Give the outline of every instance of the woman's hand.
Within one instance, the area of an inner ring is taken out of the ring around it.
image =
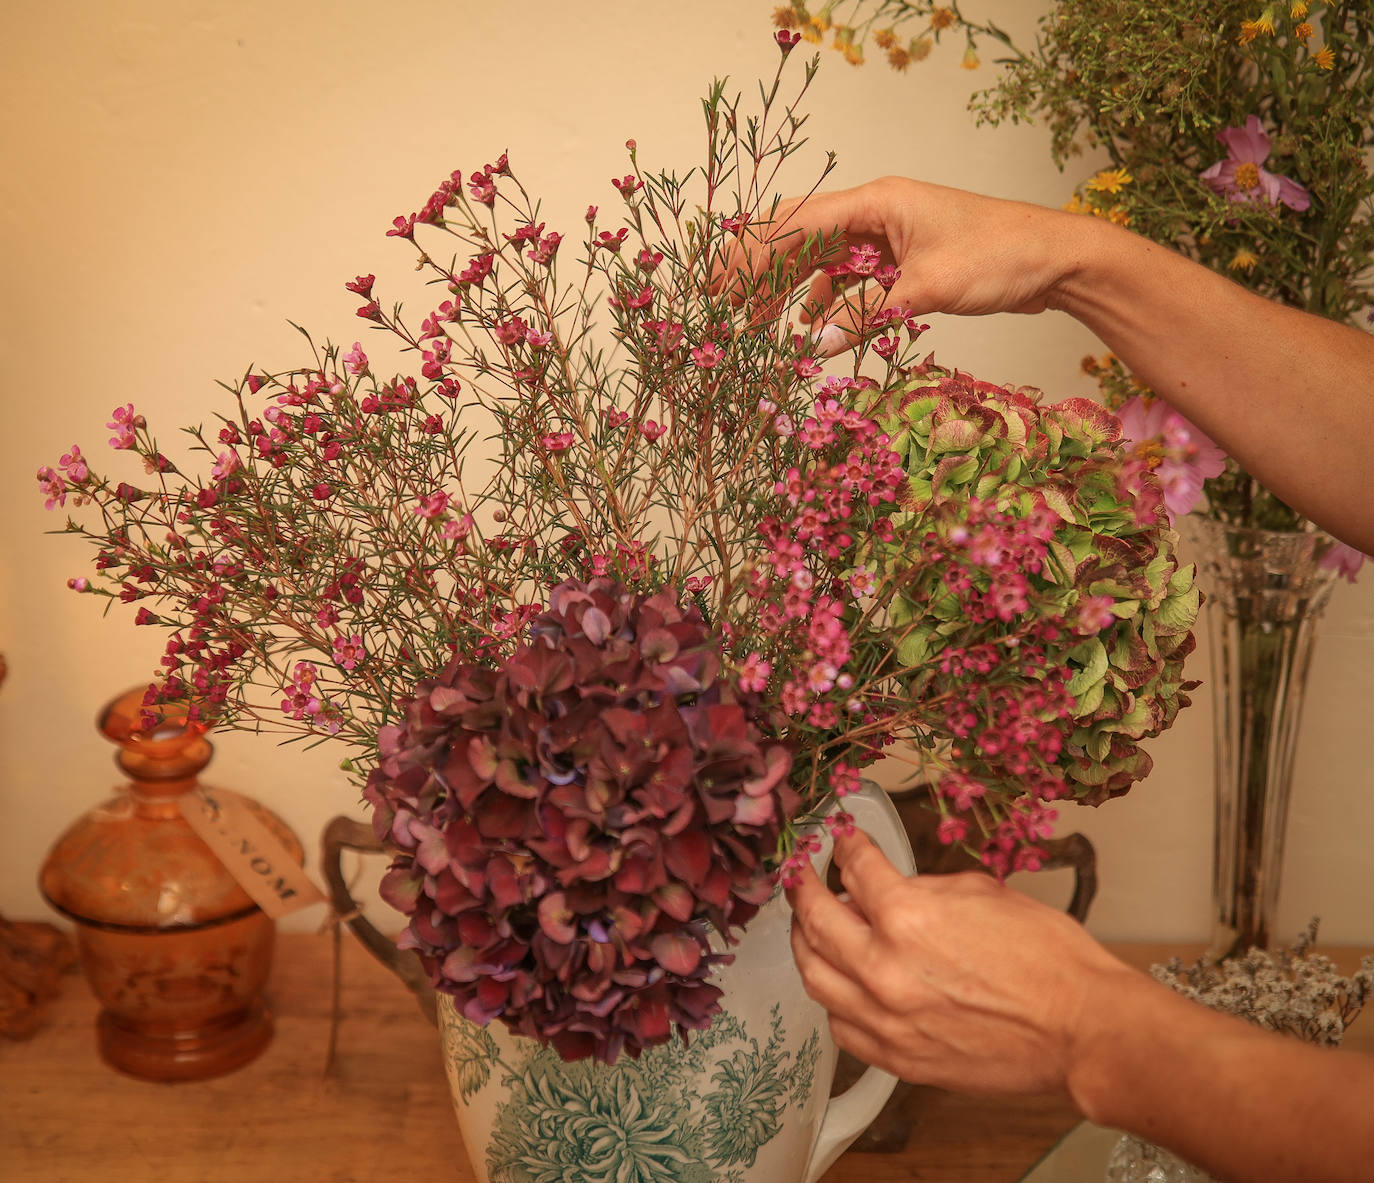
[[[836,1043],[863,1060],[912,1081],[980,1094],[1071,1093],[1079,1056],[1087,1053],[1093,1031],[1112,1014],[1112,997],[1134,982],[1151,983],[1110,956],[1071,918],[975,872],[945,876],[904,878],[864,834],[838,837],[834,853],[849,900],[842,903],[808,868],[800,885],[788,892],[795,916],[791,943],[807,991],[829,1011]]]
[[[748,268],[759,278],[779,254],[819,266],[822,262],[849,261],[845,247],[873,246],[881,263],[896,267],[901,274],[888,293],[872,283],[867,312],[881,305],[908,309],[917,316],[932,313],[974,315],[1005,311],[1032,313],[1054,306],[1058,287],[1072,270],[1076,252],[1083,250],[1084,225],[1070,215],[1034,205],[991,198],[900,177],[884,177],[854,188],[781,202],[768,222],[749,228],[731,259],[727,274]],[[835,353],[854,338],[860,310],[846,305],[829,276],[816,273],[802,319],[837,326],[828,339]],[[823,260],[814,255],[817,235],[842,247]]]

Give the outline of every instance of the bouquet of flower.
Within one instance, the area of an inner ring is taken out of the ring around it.
[[[80,510],[65,527],[95,546],[95,575],[70,581],[79,592],[121,602],[168,637],[147,707],[180,700],[203,722],[343,741],[378,832],[396,853],[383,892],[409,919],[403,939],[472,1021],[502,1021],[572,1057],[614,1058],[708,1024],[716,1007],[714,930],[728,941],[815,848],[817,819],[842,829],[862,770],[899,740],[948,753],[934,799],[946,841],[968,843],[998,875],[1034,865],[1057,798],[1105,801],[1147,772],[1139,742],[1166,727],[1187,697],[1182,671],[1197,605],[1191,567],[1179,566],[1155,474],[1124,450],[1117,421],[1091,401],[1044,405],[1036,392],[988,386],[915,357],[921,326],[901,307],[870,313],[853,364],[829,374],[793,321],[817,259],[859,300],[897,278],[866,251],[819,240],[723,283],[742,241],[766,242],[778,169],[801,147],[799,101],[817,66],[808,64],[796,100],[779,99],[793,37],[782,33],[780,71],[751,115],[717,83],[704,103],[710,151],[703,166],[686,174],[643,168],[633,141],[612,216],[589,206],[578,248],[546,224],[505,156],[472,172],[456,171],[387,233],[410,247],[433,288],[414,315],[381,299],[371,274],[347,282],[377,345],[313,343],[300,367],[226,384],[225,411],[174,457],[131,405],[114,410],[110,446],[142,463],[139,483],[101,474],[77,446],[38,476],[50,506]]]
[[[1277,5],[1235,0],[1200,6],[1187,0],[1055,0],[1042,18],[1035,48],[1024,52],[998,27],[965,18],[959,4],[914,0],[859,0],[810,6],[797,0],[775,11],[775,23],[819,37],[824,32],[853,61],[872,40],[899,70],[925,56],[941,35],[963,34],[966,66],[978,65],[978,46],[990,41],[1006,52],[998,82],[972,100],[980,122],[1039,119],[1050,129],[1053,160],[1062,168],[1086,148],[1104,152],[1111,164],[1082,181],[1066,209],[1113,221],[1175,249],[1272,299],[1347,323],[1369,310],[1374,282],[1374,178],[1367,153],[1374,141],[1374,14],[1368,4],[1297,0]],[[1159,408],[1111,356],[1084,362],[1113,408],[1129,404],[1137,441],[1148,441],[1155,455],[1205,490],[1209,515],[1233,524],[1285,530],[1306,528],[1304,521],[1220,452],[1182,417]],[[1179,492],[1170,502],[1185,511],[1197,500]],[[1343,547],[1332,558],[1356,567],[1358,558]]]

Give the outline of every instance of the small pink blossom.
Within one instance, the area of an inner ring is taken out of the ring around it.
[[[1100,595],[1090,595],[1079,598],[1074,620],[1075,631],[1082,635],[1096,634],[1116,621],[1116,617],[1111,610],[1114,602],[1110,596]]]
[[[574,432],[569,431],[554,433],[549,433],[541,437],[541,444],[546,450],[556,453],[564,451],[571,447],[575,438]]]
[[[367,372],[369,363],[368,358],[359,341],[355,341],[352,350],[343,357],[346,370],[353,376],[359,376]]]
[[[73,484],[82,484],[89,478],[89,468],[78,446],[74,444],[70,452],[64,454],[60,457],[59,464],[64,469],[67,479]]]
[[[964,818],[948,815],[942,818],[937,827],[937,838],[943,845],[952,845],[962,841],[966,838],[968,831],[968,822]]]
[[[445,492],[437,490],[424,496],[414,510],[417,515],[431,521],[445,513],[449,505],[449,496]]]
[[[108,440],[111,447],[118,450],[132,450],[136,444],[135,430],[144,424],[143,417],[135,414],[132,403],[113,409],[111,419],[105,426],[116,434]]]
[[[66,490],[66,482],[52,467],[44,466],[38,470],[37,475],[42,491],[46,495],[45,508],[51,510],[59,506],[65,506]]]
[[[719,365],[724,358],[725,352],[723,348],[714,341],[706,341],[689,352],[694,364],[699,368],[706,369],[713,369]]]
[[[865,566],[854,569],[849,578],[849,587],[852,594],[857,598],[873,594],[877,588],[877,580],[872,570]]]
[[[458,518],[451,518],[444,523],[441,529],[441,533],[444,538],[454,541],[460,542],[467,538],[473,529],[474,521],[471,513],[464,513]]]
[[[880,255],[878,249],[871,244],[865,243],[850,249],[850,257],[849,269],[852,274],[860,276],[868,276],[874,274],[880,263]]]
[[[639,428],[640,432],[644,439],[651,443],[655,442],[666,433],[667,427],[653,420],[646,420]]]
[[[360,635],[355,634],[345,637],[341,634],[334,639],[333,648],[333,659],[335,663],[345,670],[352,671],[358,663],[366,657],[366,652]]]
[[[237,452],[228,450],[220,453],[211,469],[211,477],[216,481],[222,481],[241,467],[241,460]]]

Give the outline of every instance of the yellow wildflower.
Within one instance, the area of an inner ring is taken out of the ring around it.
[[[1244,248],[1239,248],[1228,263],[1228,269],[1249,273],[1258,264],[1258,258],[1251,250]]]
[[[1306,17],[1310,6],[1308,0],[1293,0],[1290,9],[1290,17],[1295,20],[1300,20]]]
[[[799,24],[799,15],[793,7],[777,7],[772,14],[773,25],[781,29],[793,29]]]
[[[820,44],[822,38],[821,33],[809,23],[801,28],[800,32],[803,39],[812,44]]]
[[[960,63],[961,67],[968,70],[978,69],[980,61],[971,42],[966,48]]]
[[[902,72],[908,68],[912,59],[911,55],[905,47],[899,45],[895,45],[887,50],[887,59],[890,66],[895,70]]]
[[[1304,22],[1295,26],[1294,31],[1294,35],[1297,39],[1305,41],[1313,35],[1314,29],[1310,23]]]
[[[810,17],[810,24],[817,32],[822,34],[830,30],[832,22],[829,17],[828,11]]]
[[[912,39],[908,47],[908,52],[912,61],[918,62],[924,60],[930,53],[933,47],[933,43],[929,37],[924,36]]]
[[[891,49],[895,45],[896,41],[895,35],[893,29],[889,27],[879,29],[874,32],[873,38],[878,47],[885,50]]]
[[[1322,69],[1327,70],[1331,70],[1334,65],[1334,52],[1329,45],[1322,45],[1312,56],[1316,64]]]
[[[1120,191],[1124,185],[1131,183],[1133,179],[1131,175],[1123,169],[1117,168],[1099,172],[1085,183],[1085,188],[1091,192],[1116,193]]]
[[[1111,207],[1106,216],[1107,220],[1113,224],[1124,228],[1129,226],[1131,221],[1129,214],[1124,205],[1118,204]]]
[[[1093,206],[1083,201],[1079,194],[1075,194],[1062,207],[1065,212],[1077,214],[1094,212]]]
[[[932,10],[930,18],[930,26],[932,30],[938,31],[952,26],[956,20],[952,9],[937,6]]]
[[[1275,36],[1274,18],[1271,9],[1266,9],[1259,17],[1253,20],[1242,21],[1240,35],[1238,39],[1239,43],[1243,45],[1255,40],[1261,34]]]

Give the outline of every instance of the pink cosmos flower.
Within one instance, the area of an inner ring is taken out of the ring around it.
[[[1161,484],[1166,508],[1171,518],[1191,511],[1202,496],[1204,481],[1221,473],[1225,465],[1225,453],[1182,415],[1162,400],[1147,402],[1137,395],[1129,400],[1117,413],[1125,439],[1155,472]]]
[[[1270,155],[1271,143],[1258,118],[1250,114],[1243,128],[1225,128],[1216,136],[1227,148],[1227,158],[1212,165],[1200,174],[1200,179],[1216,192],[1237,203],[1248,204],[1264,202],[1272,206],[1281,202],[1295,211],[1304,211],[1310,206],[1310,195],[1304,187],[1291,179],[1271,173],[1261,167]]]
[[[1338,575],[1344,576],[1349,582],[1353,583],[1359,570],[1367,556],[1349,545],[1337,542],[1321,557],[1320,564],[1322,568],[1336,571]]]

